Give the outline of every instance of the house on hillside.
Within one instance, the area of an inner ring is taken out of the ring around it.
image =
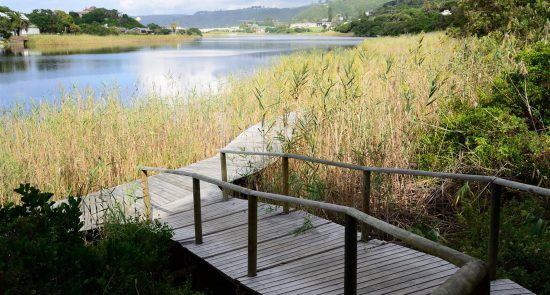
[[[441,14],[441,15],[446,16],[452,15],[452,12],[450,10],[446,9],[442,11]]]
[[[87,14],[97,9],[96,8],[95,6],[89,6],[91,7],[86,7],[83,11],[79,12],[78,13],[78,14],[81,18],[82,16]]]
[[[34,35],[39,35],[40,33],[40,29],[36,26],[34,24],[30,24],[28,28],[26,29],[21,30],[21,33],[19,33],[23,36]]]
[[[152,32],[152,30],[148,28],[144,28],[136,27],[126,31],[128,32],[126,33],[141,34],[151,34]]]

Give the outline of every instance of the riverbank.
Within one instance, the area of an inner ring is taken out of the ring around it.
[[[28,46],[33,49],[40,48],[64,47],[69,46],[75,48],[86,46],[87,48],[96,47],[112,47],[117,46],[148,45],[171,44],[186,41],[191,41],[201,37],[200,36],[171,34],[172,35],[114,35],[106,36],[84,35],[35,35],[29,36]]]

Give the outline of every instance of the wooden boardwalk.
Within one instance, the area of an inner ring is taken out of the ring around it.
[[[282,207],[258,202],[258,252],[257,277],[247,277],[247,237],[248,205],[246,200],[234,198],[223,202],[222,191],[216,186],[201,181],[202,222],[203,244],[194,244],[193,200],[192,179],[172,174],[161,174],[149,177],[149,190],[153,207],[153,216],[170,225],[174,230],[174,239],[194,254],[235,282],[242,289],[263,294],[343,294],[344,276],[344,227],[327,220],[299,211],[292,211],[288,214],[282,214]],[[439,258],[392,243],[375,240],[361,242],[358,238],[357,267],[358,294],[429,294],[459,269],[455,266]],[[141,185],[136,181],[88,196],[85,200],[83,210],[87,212],[86,226],[93,227],[112,203],[117,201],[126,212],[139,212],[143,209]],[[234,150],[265,151],[268,145],[271,151],[281,151],[280,143],[276,141],[266,142],[264,138],[272,138],[281,133],[288,135],[289,130],[282,124],[278,124],[266,134],[259,125],[250,127],[226,147]],[[260,170],[272,163],[273,159],[263,157],[227,155],[228,181],[233,181]],[[221,180],[220,159],[218,155],[180,169],[203,174]],[[491,282],[491,294],[505,295],[510,294],[534,294],[510,280],[499,280]]]

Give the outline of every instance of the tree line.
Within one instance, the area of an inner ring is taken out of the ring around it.
[[[9,38],[13,34],[20,35],[22,31],[28,29],[30,23],[28,18],[24,15],[18,12],[10,10],[9,8],[4,6],[0,6],[0,37]]]
[[[339,25],[336,30],[342,32],[352,32],[359,36],[374,36],[395,35],[443,30],[450,29],[451,34],[460,35],[472,35],[483,36],[491,33],[503,35],[505,34],[512,35],[524,40],[538,40],[542,34],[547,34],[550,27],[549,15],[550,7],[550,2],[534,0],[488,0],[484,1],[470,0],[395,0],[388,2],[368,16],[364,15],[352,21]],[[442,13],[447,9],[448,13]]]
[[[148,27],[153,34],[162,34],[179,33],[200,35],[200,31],[194,27],[186,30],[177,32],[173,29],[169,29],[163,28],[156,24],[151,24],[145,26],[135,19],[115,9],[97,8],[91,10],[84,13],[72,12],[66,12],[61,10],[41,9],[35,9],[30,13],[26,15],[10,10],[8,7],[0,6],[0,35],[7,39],[13,34],[19,35],[21,31],[27,29],[31,24],[37,27],[41,33],[52,34],[76,34],[78,33],[96,35],[116,35],[134,28],[143,28]]]

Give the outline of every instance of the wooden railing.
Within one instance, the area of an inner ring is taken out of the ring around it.
[[[230,191],[237,192],[247,197],[248,203],[248,276],[255,276],[257,269],[257,206],[258,198],[283,203],[284,212],[288,213],[290,204],[340,213],[345,215],[344,294],[357,294],[357,222],[361,222],[361,239],[367,241],[369,230],[373,228],[392,236],[419,250],[443,259],[460,267],[460,269],[435,290],[434,294],[489,294],[490,288],[490,281],[496,271],[496,256],[498,248],[498,237],[500,209],[500,200],[501,186],[504,186],[543,195],[550,196],[550,190],[543,188],[510,181],[495,177],[461,174],[441,173],[415,170],[369,167],[330,161],[291,154],[221,150],[221,160],[222,180],[183,170],[178,170],[150,167],[138,167],[143,173],[143,185],[146,216],[151,219],[151,208],[147,182],[148,172],[169,173],[193,178],[193,200],[195,232],[195,243],[202,244],[202,231],[200,189],[200,180],[219,186],[223,191],[224,199],[227,200]],[[489,268],[480,260],[422,237],[373,217],[369,215],[370,211],[371,172],[437,177],[490,183],[492,188],[492,215],[491,224]],[[288,159],[294,159],[333,166],[363,171],[363,212],[354,208],[288,196],[288,184],[289,174]],[[281,157],[283,161],[283,195],[256,191],[227,182],[226,154],[236,154],[277,157]]]

